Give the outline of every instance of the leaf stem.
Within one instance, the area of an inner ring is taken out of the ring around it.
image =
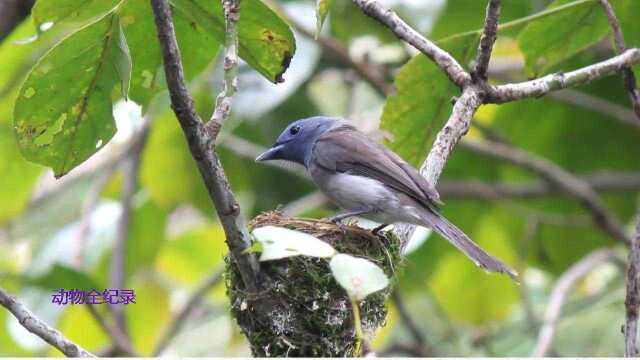
[[[355,353],[359,355],[361,352],[362,346],[364,339],[364,334],[362,328],[360,312],[358,301],[354,297],[350,297],[352,307],[354,322],[354,327],[356,335]]]

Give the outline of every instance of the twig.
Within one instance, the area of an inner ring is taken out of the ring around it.
[[[121,198],[121,214],[117,223],[110,271],[110,279],[109,284],[112,289],[123,289],[125,286],[125,275],[126,245],[129,234],[129,227],[131,219],[132,206],[140,171],[141,153],[148,137],[149,127],[145,127],[141,136],[130,150],[129,161],[125,164],[124,175],[124,179]],[[124,336],[128,338],[128,333],[123,304],[111,304],[110,307],[112,311],[116,327]]]
[[[638,267],[640,266],[640,214],[639,212],[636,227],[636,233],[633,239],[629,250],[626,286],[626,297],[625,302],[626,316],[626,320],[624,328],[625,346],[625,357],[635,357],[638,355],[637,342],[637,333],[638,311],[640,304],[640,280]]]
[[[402,320],[403,325],[408,329],[410,333],[413,338],[413,348],[420,351],[421,356],[426,356],[427,343],[424,335],[418,327],[409,313],[402,298],[402,297],[397,288],[396,288],[391,292],[391,297]]]
[[[158,342],[153,352],[153,356],[159,356],[164,351],[171,341],[180,331],[182,327],[195,308],[198,306],[206,294],[217,284],[223,279],[224,269],[216,269],[197,287],[184,306],[171,321],[167,328]]]
[[[620,72],[624,68],[640,63],[640,49],[633,48],[607,60],[590,65],[568,73],[558,73],[552,74],[533,80],[519,83],[500,85],[494,87],[485,100],[486,103],[503,103],[531,97],[540,97],[552,91],[580,85],[591,82],[600,78]]]
[[[108,322],[97,310],[94,305],[86,303],[87,309],[91,315],[96,321],[106,334],[112,339],[116,354],[124,353],[125,356],[139,356],[134,349],[131,343],[129,338],[120,329],[113,325]]]
[[[608,249],[600,249],[589,254],[574,264],[560,276],[553,289],[545,312],[543,325],[541,326],[534,351],[531,355],[533,357],[544,357],[547,353],[552,343],[558,319],[560,315],[562,307],[566,300],[568,294],[574,285],[581,279],[603,263],[613,260],[616,256],[615,251]]]
[[[626,46],[620,24],[611,5],[608,0],[599,0],[600,5],[602,6],[606,14],[611,27],[616,47],[618,52],[621,53],[625,52]],[[633,108],[639,121],[640,119],[640,92],[636,85],[636,79],[632,68],[628,66],[622,70],[622,74],[625,86],[629,94]]]
[[[225,55],[223,64],[224,72],[224,87],[216,99],[215,109],[210,119],[205,128],[210,132],[211,136],[210,141],[214,143],[222,127],[224,122],[228,117],[230,113],[232,99],[237,89],[238,45],[238,35],[236,27],[240,14],[240,0],[222,0],[226,27],[225,30]]]
[[[225,231],[227,243],[233,260],[237,265],[246,289],[252,293],[262,288],[259,264],[254,253],[242,253],[251,243],[244,218],[241,214],[239,206],[230,188],[227,178],[216,153],[212,148],[213,142],[210,132],[205,131],[204,126],[194,107],[193,100],[186,87],[184,77],[183,69],[172,19],[171,8],[166,0],[151,0],[163,56],[164,67],[173,109],[183,130],[193,157],[197,164],[205,185],[214,204],[219,218]]]
[[[568,195],[561,189],[551,185],[545,181],[537,181],[518,183],[489,183],[478,181],[460,181],[443,179],[438,184],[437,189],[442,197],[446,200],[457,199],[470,199],[499,200],[507,198],[532,198],[545,197],[553,195]],[[614,191],[635,191],[640,190],[640,172],[602,172],[575,176],[594,190],[603,192]]]
[[[465,148],[476,153],[507,161],[530,171],[579,200],[582,206],[589,211],[595,224],[611,237],[629,245],[630,240],[620,222],[613,214],[608,211],[599,196],[586,183],[552,162],[534,155],[522,150],[498,143],[485,141],[465,141],[460,144]]]
[[[638,129],[640,129],[640,123],[636,118],[634,112],[625,107],[613,102],[575,90],[566,89],[561,91],[553,92],[549,94],[550,97],[570,104],[582,107],[589,110],[612,118],[624,124],[633,126]]]
[[[500,13],[500,0],[489,0],[487,7],[485,19],[484,30],[480,40],[476,61],[475,69],[472,75],[477,77],[478,79],[487,80],[487,71],[493,47],[497,37],[498,20]]]
[[[364,13],[388,27],[396,36],[416,48],[433,61],[444,71],[451,81],[459,87],[463,88],[471,82],[471,77],[457,61],[447,52],[439,47],[434,43],[423,36],[407,24],[391,10],[384,7],[374,0],[352,0],[355,5],[362,9]]]
[[[51,327],[38,318],[20,302],[0,288],[0,304],[13,314],[23,327],[40,338],[56,348],[68,357],[95,357],[95,356],[68,339],[61,333],[57,330]]]

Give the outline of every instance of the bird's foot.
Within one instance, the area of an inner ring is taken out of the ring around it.
[[[377,236],[379,232],[388,226],[390,225],[388,224],[382,224],[378,226],[371,230],[372,234]]]

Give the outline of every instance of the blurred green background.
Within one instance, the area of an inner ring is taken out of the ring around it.
[[[136,354],[151,356],[165,330],[196,288],[222,265],[226,247],[222,231],[179,126],[169,106],[159,62],[153,59],[158,49],[148,1],[128,0],[120,17],[148,14],[144,23],[122,22],[133,60],[134,73],[128,102],[114,94],[115,136],[87,160],[56,181],[50,168],[27,161],[21,154],[14,126],[14,104],[23,81],[38,59],[58,41],[92,19],[83,12],[43,30],[43,20],[28,14],[29,5],[16,13],[0,44],[0,286],[18,297],[41,318],[90,351],[109,355],[111,340],[85,307],[50,304],[54,288],[107,288],[114,241],[122,212],[123,180],[131,169],[130,144],[149,128],[148,139],[142,151],[126,239],[125,286],[136,290],[137,302],[124,310]],[[397,286],[410,315],[427,340],[424,348],[416,350],[414,340],[391,301],[388,322],[372,339],[378,355],[473,356],[526,356],[533,352],[555,282],[575,263],[596,249],[611,248],[619,254],[618,260],[597,265],[569,291],[548,356],[621,356],[623,351],[625,248],[599,230],[578,202],[559,192],[527,198],[510,197],[488,200],[463,195],[449,198],[443,190],[444,214],[493,255],[515,267],[523,275],[520,286],[503,277],[484,273],[441,238],[422,232],[413,238]],[[345,117],[417,166],[423,161],[436,134],[451,113],[451,97],[459,94],[438,69],[346,0],[333,0],[318,42],[313,37],[316,27],[315,0],[271,1],[243,0],[243,6],[269,6],[286,35],[291,23],[296,49],[282,84],[272,84],[279,67],[269,68],[273,58],[240,65],[239,90],[234,100],[232,117],[225,125],[218,149],[225,169],[247,219],[280,206],[292,216],[325,217],[337,210],[314,193],[314,186],[291,167],[277,168],[252,161],[262,147],[269,146],[290,121],[319,114]],[[638,211],[640,182],[640,121],[634,118],[620,78],[616,76],[543,98],[481,107],[474,120],[486,130],[472,129],[467,137],[478,138],[493,133],[578,175],[606,174],[610,180],[630,179],[629,186],[601,188],[606,207],[632,231]],[[503,0],[499,37],[491,63],[490,80],[496,83],[526,79],[556,71],[567,71],[614,56],[608,23],[596,0]],[[455,55],[465,67],[471,65],[484,19],[486,0],[385,0],[402,18]],[[221,280],[195,309],[161,355],[176,356],[249,356],[248,345],[229,314],[224,284]],[[178,14],[176,24],[187,73],[200,115],[208,119],[223,80],[215,26]],[[439,186],[456,181],[520,184],[537,180],[536,176],[518,168],[457,148],[446,167]],[[0,356],[57,356],[62,355],[28,332],[6,311],[0,308]],[[639,0],[611,0],[622,23],[627,47],[640,47]],[[364,63],[395,91],[387,97],[363,79],[326,45],[333,42],[356,62]],[[151,76],[159,80],[146,87],[143,79]],[[204,6],[219,7],[218,1],[201,1]],[[99,314],[110,317],[105,307],[98,307]]]

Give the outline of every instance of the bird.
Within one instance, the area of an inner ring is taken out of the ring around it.
[[[317,116],[293,121],[283,130],[273,146],[259,155],[255,161],[282,160],[299,164],[306,168],[306,172],[323,194],[345,211],[329,219],[337,223],[349,217],[360,216],[385,224],[404,223],[427,227],[438,233],[485,271],[506,274],[516,281],[517,273],[495,257],[490,255],[474,242],[461,230],[440,214],[439,207],[443,204],[436,189],[414,168],[385,146],[373,140],[343,119],[323,116]]]

